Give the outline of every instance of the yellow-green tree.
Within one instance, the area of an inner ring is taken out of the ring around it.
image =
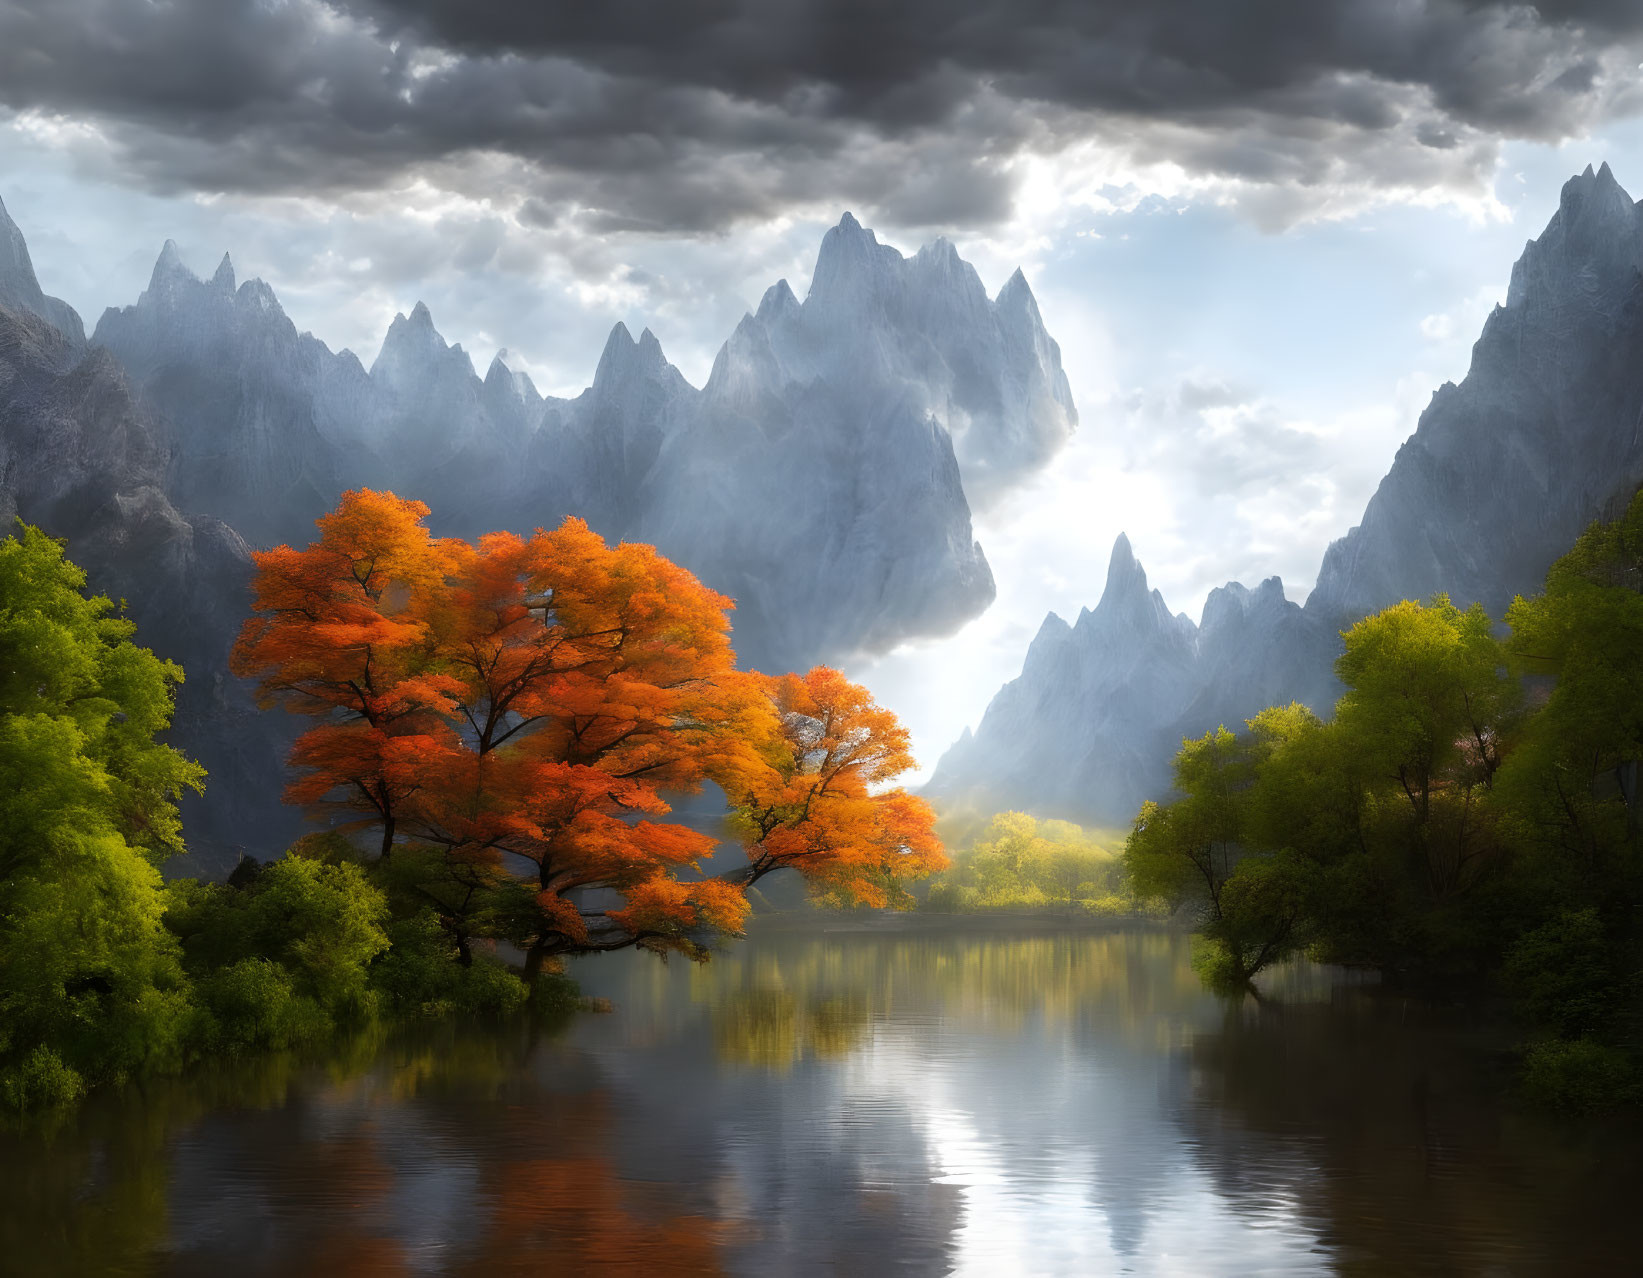
[[[201,788],[204,770],[154,738],[169,725],[180,669],[130,642],[135,625],[116,614],[108,598],[84,594],[85,574],[64,557],[62,547],[36,529],[24,527],[0,543],[0,1099],[19,1107],[72,1097],[88,1082],[125,1076],[178,1058],[190,1003],[175,943],[162,925],[164,899],[157,865],[183,848],[176,801],[185,790]]]
[[[1128,907],[1128,900],[1118,895],[1118,867],[1114,852],[1086,830],[1067,821],[1041,820],[1021,811],[996,814],[975,842],[955,859],[955,865],[932,885],[927,903],[936,910],[1094,908],[1107,912]]]

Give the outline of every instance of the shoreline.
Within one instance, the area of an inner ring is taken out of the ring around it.
[[[750,917],[742,933],[748,941],[770,935],[815,934],[906,935],[923,934],[1030,934],[1097,933],[1127,930],[1188,931],[1192,929],[1163,920],[1132,917],[1114,918],[1075,913],[1057,914],[1038,912],[942,913],[919,911],[886,911],[861,914],[785,911]]]

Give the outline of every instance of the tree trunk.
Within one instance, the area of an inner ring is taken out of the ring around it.
[[[533,986],[542,971],[547,958],[549,957],[547,948],[539,943],[533,945],[526,951],[524,974],[527,985]]]

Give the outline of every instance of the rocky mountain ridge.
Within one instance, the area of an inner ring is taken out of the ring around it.
[[[1464,381],[1439,387],[1354,528],[1328,548],[1305,608],[1286,600],[1276,577],[1251,590],[1235,582],[1210,593],[1197,627],[1145,593],[1126,538],[1120,538],[1100,604],[1071,627],[1052,614],[1027,652],[1020,676],[1000,689],[974,733],[967,733],[944,754],[925,792],[942,800],[994,809],[1015,807],[1112,826],[1127,826],[1142,801],[1168,792],[1170,759],[1182,740],[1224,724],[1235,729],[1266,705],[1298,700],[1327,715],[1340,690],[1332,675],[1342,628],[1399,600],[1445,592],[1463,605],[1478,601],[1498,618],[1515,594],[1538,591],[1546,570],[1593,518],[1613,515],[1643,480],[1643,204],[1633,203],[1606,165],[1570,178],[1542,235],[1529,242],[1513,269],[1508,298],[1485,322]]]
[[[227,654],[247,609],[251,547],[310,540],[313,521],[349,486],[385,487],[429,502],[436,532],[470,537],[500,527],[525,531],[580,514],[607,537],[648,539],[737,601],[736,644],[745,664],[794,669],[956,626],[992,601],[993,581],[973,531],[956,436],[989,486],[1041,463],[1075,424],[1058,352],[1019,276],[992,301],[949,244],[905,259],[847,216],[825,239],[810,296],[801,303],[783,280],[725,343],[706,386],[695,389],[667,360],[654,334],[614,326],[589,388],[574,399],[545,398],[499,354],[481,379],[465,350],[443,339],[424,304],[395,318],[371,367],[297,329],[266,282],[239,279],[226,253],[209,279],[195,275],[168,241],[137,303],[104,311],[88,348],[77,314],[40,292],[20,230],[0,220],[0,507],[65,537],[99,590],[128,600],[142,640],[187,669],[172,738],[212,774],[205,800],[185,804],[185,828],[206,869],[224,869],[241,849],[268,856],[301,830],[300,814],[279,807],[284,752],[298,724],[253,710],[247,688],[227,672]]]
[[[264,282],[238,284],[227,256],[209,281],[191,274],[168,243],[136,304],[104,312],[92,340],[114,352],[169,433],[168,489],[182,508],[231,518],[253,544],[306,541],[314,519],[347,487],[375,485],[429,501],[438,531],[469,537],[498,526],[524,531],[579,514],[607,537],[649,540],[737,601],[738,650],[754,664],[796,667],[951,629],[992,601],[992,577],[970,527],[970,489],[991,495],[1046,461],[1077,421],[1059,354],[1018,271],[993,300],[946,240],[905,258],[848,215],[823,238],[809,295],[801,302],[781,280],[727,340],[700,390],[668,363],[654,335],[614,327],[588,390],[570,400],[544,398],[499,355],[481,380],[463,348],[446,344],[425,304],[396,317],[371,368],[296,329]]]

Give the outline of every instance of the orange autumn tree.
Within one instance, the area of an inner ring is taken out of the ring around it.
[[[900,838],[897,864],[922,865],[934,843],[907,796],[868,796],[852,787],[888,776],[858,761],[836,772],[820,805],[786,801],[817,757],[795,752],[793,734],[807,702],[782,692],[789,685],[735,669],[728,636],[730,603],[646,545],[608,546],[579,519],[525,539],[497,532],[473,544],[429,535],[426,506],[381,492],[346,493],[306,551],[283,546],[256,556],[255,609],[235,648],[235,672],[259,680],[262,699],[320,719],[294,746],[288,799],[375,832],[380,860],[405,847],[437,851],[444,887],[420,884],[465,959],[470,935],[504,935],[526,947],[530,971],[560,954],[638,945],[701,956],[703,936],[737,930],[746,914],[745,886],[781,861],[835,890],[863,886],[868,900],[884,899],[864,867],[870,839]],[[712,838],[666,817],[666,795],[696,791],[705,780],[764,805],[754,875],[700,878],[699,863],[715,847]],[[530,900],[501,923],[476,920],[471,903],[508,884]],[[859,819],[868,806],[884,810],[873,833],[833,801],[854,796]],[[854,686],[831,672],[811,673],[837,697]],[[782,822],[790,823],[811,850],[783,843]],[[832,858],[819,853],[826,837],[838,840]]]
[[[780,718],[782,747],[774,767],[749,774],[749,786],[740,792],[736,823],[748,856],[748,866],[727,876],[747,887],[779,869],[798,869],[825,901],[879,906],[907,904],[903,881],[923,877],[949,863],[934,832],[934,814],[926,803],[902,790],[881,788],[914,766],[908,732],[890,711],[876,704],[869,692],[832,668],[816,667],[803,676],[788,674],[765,681]]]

